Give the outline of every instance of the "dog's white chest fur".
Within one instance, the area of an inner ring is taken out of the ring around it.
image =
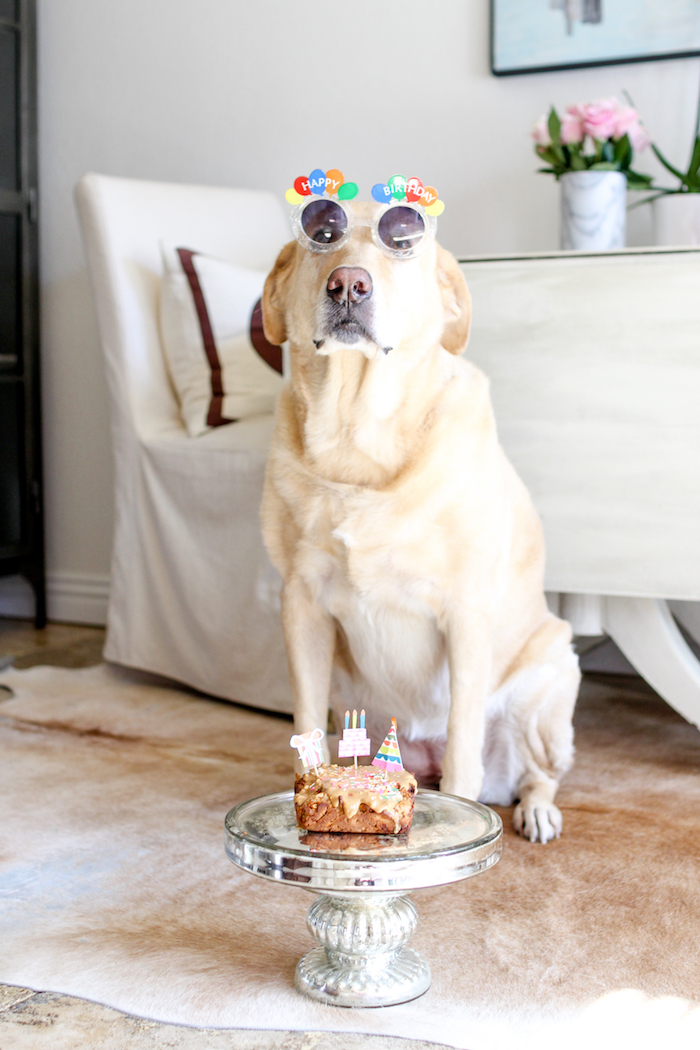
[[[314,545],[308,544],[302,570],[311,591],[343,630],[351,665],[350,682],[354,707],[364,702],[377,718],[388,720],[400,709],[404,714],[402,732],[408,739],[445,737],[449,699],[449,686],[444,635],[439,625],[434,585],[429,578],[414,571],[403,545],[375,544],[373,534],[387,531],[379,528],[380,510],[368,499],[346,501],[325,498],[324,535],[316,535]],[[417,535],[420,531],[420,521],[413,522]],[[343,674],[336,684],[343,689]]]

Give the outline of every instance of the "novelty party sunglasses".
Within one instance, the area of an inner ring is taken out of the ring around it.
[[[437,225],[437,220],[412,204],[395,202],[386,206],[371,219],[356,218],[347,202],[324,197],[314,197],[292,209],[291,224],[296,240],[305,248],[316,253],[333,252],[343,247],[350,238],[355,227],[369,227],[375,245],[385,254],[393,258],[406,259],[413,258],[422,252],[434,237]]]
[[[335,168],[327,172],[317,168],[307,178],[300,176],[284,196],[293,207],[291,222],[295,237],[302,246],[313,252],[332,252],[341,248],[349,239],[355,226],[370,227],[374,244],[389,257],[404,259],[413,258],[425,249],[434,237],[437,225],[436,218],[445,208],[433,186],[424,186],[420,179],[394,175],[384,184],[376,184],[372,189],[372,199],[385,206],[371,220],[355,218],[348,202],[357,195],[358,188],[355,183],[345,181],[343,174]]]

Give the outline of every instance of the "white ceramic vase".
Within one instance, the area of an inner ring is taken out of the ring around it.
[[[656,199],[653,204],[655,243],[660,246],[677,246],[700,245],[700,193],[682,193],[662,196]]]
[[[560,246],[563,250],[603,250],[624,248],[626,225],[626,176],[620,172],[587,170],[567,173],[560,178],[561,196],[561,223]]]

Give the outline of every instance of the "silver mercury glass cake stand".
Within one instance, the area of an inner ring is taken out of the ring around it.
[[[483,805],[434,791],[417,791],[412,827],[400,835],[357,835],[307,832],[297,826],[292,791],[260,796],[230,810],[225,821],[226,853],[235,864],[256,876],[305,888],[319,894],[309,909],[307,925],[318,946],[305,954],[296,967],[295,984],[299,991],[326,1004],[349,1007],[377,1007],[403,1003],[424,994],[432,983],[429,966],[415,950],[406,946],[417,928],[417,910],[407,895],[410,891],[443,885],[469,878],[496,864],[502,849],[502,824],[498,815]]]

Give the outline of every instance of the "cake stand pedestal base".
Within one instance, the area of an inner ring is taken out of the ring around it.
[[[308,911],[307,926],[317,946],[303,957],[296,967],[295,986],[299,992],[328,1005],[348,1007],[376,1007],[400,1004],[424,994],[431,985],[430,968],[417,951],[407,946],[417,927],[417,911],[407,894],[418,889],[447,885],[485,872],[498,861],[502,846],[502,825],[498,815],[484,806],[462,798],[420,789],[416,794],[412,824],[409,832],[399,835],[315,833],[297,826],[293,792],[287,791],[248,800],[231,809],[225,820],[226,850],[230,859],[241,869],[279,885],[286,883],[319,894]]]
[[[301,959],[296,968],[295,985],[300,992],[328,1005],[374,1007],[393,1005],[414,999],[426,992],[432,983],[429,966],[414,949],[405,947],[417,928],[417,912],[412,902],[404,895],[356,894],[351,897],[321,895],[312,904],[307,917],[308,928],[319,945]]]

